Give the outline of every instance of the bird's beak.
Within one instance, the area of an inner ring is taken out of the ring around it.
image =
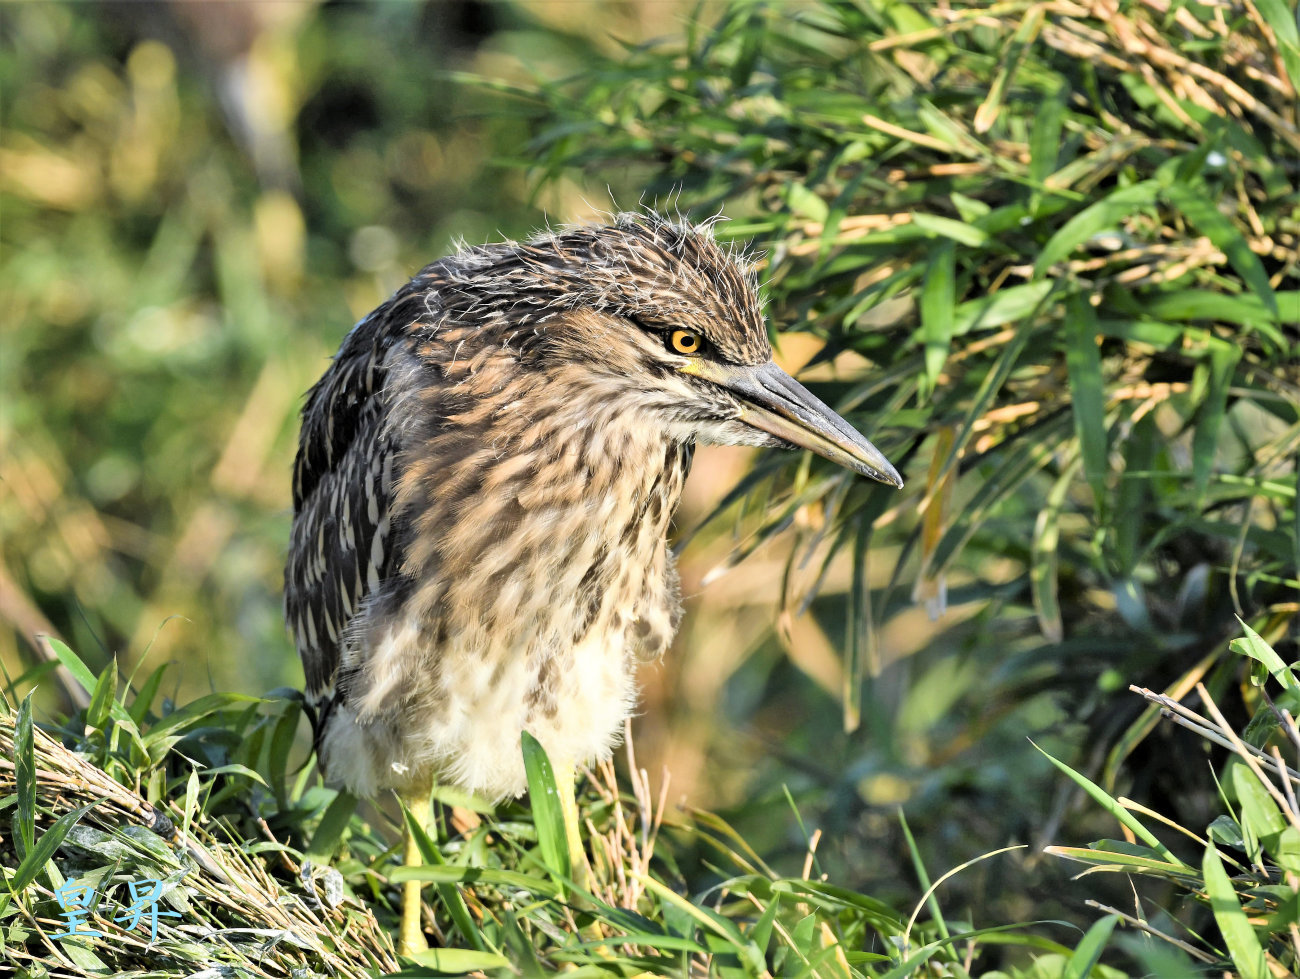
[[[807,449],[865,476],[898,487],[904,485],[900,475],[880,451],[837,414],[773,362],[754,367],[723,364],[701,358],[693,358],[680,371],[717,384],[739,396],[743,404],[740,420],[796,446]]]

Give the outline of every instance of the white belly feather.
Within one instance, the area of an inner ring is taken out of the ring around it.
[[[394,718],[397,728],[385,720],[358,723],[358,707],[364,719],[368,700],[377,706],[389,698],[399,677],[385,668],[416,659],[403,644],[416,641],[418,630],[403,626],[377,645],[369,665],[374,681],[362,703],[340,708],[332,718],[321,748],[328,777],[357,795],[370,796],[385,788],[408,788],[428,780],[428,773],[493,801],[522,794],[527,787],[518,732],[527,730],[540,741],[552,759],[580,763],[608,759],[621,738],[624,721],[637,701],[633,656],[628,655],[624,631],[606,631],[600,642],[590,637],[571,648],[556,691],[559,710],[549,714],[528,709],[528,693],[538,676],[525,651],[503,656],[457,653],[442,656],[436,704],[413,716]]]

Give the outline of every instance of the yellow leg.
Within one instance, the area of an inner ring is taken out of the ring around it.
[[[422,883],[418,881],[405,881],[403,885],[402,912],[397,954],[408,956],[427,948],[421,918],[421,895]],[[420,827],[427,827],[430,813],[429,790],[402,796],[403,802]],[[403,823],[404,855],[404,866],[416,866],[424,863],[418,844],[405,819]]]
[[[563,818],[571,863],[571,876],[576,885],[581,888],[587,888],[589,881],[590,869],[582,839],[575,789],[575,775],[573,763],[564,758],[552,762]]]

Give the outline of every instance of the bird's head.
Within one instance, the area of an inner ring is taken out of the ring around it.
[[[903,480],[885,456],[841,417],[774,363],[753,274],[745,258],[718,245],[707,226],[670,222],[650,214],[620,214],[613,224],[571,229],[518,244],[471,249],[457,257],[452,287],[441,289],[445,308],[497,326],[502,342],[518,350],[521,357],[565,381],[611,411],[641,410],[658,420],[670,437],[679,441],[808,449],[860,474],[901,488]]]

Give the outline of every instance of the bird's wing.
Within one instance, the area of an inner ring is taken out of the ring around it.
[[[345,341],[330,368],[311,391],[305,404],[293,478],[294,520],[285,577],[285,613],[305,668],[307,701],[314,705],[333,697],[345,632],[350,620],[366,598],[377,592],[395,565],[390,509],[393,480],[393,454],[384,425],[386,360],[393,338],[379,311],[357,325]]]

